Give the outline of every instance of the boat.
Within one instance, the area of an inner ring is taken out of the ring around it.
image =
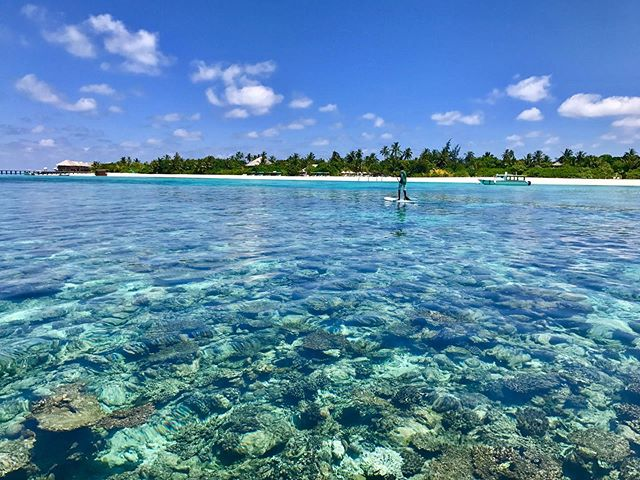
[[[510,174],[506,172],[503,174],[496,174],[493,178],[487,179],[481,179],[479,180],[482,184],[487,185],[493,185],[516,186],[526,186],[531,185],[531,182],[527,180],[524,175]]]

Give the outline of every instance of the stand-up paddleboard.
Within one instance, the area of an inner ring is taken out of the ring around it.
[[[402,203],[413,204],[417,202],[413,200],[411,200],[398,199],[395,197],[389,197],[387,196],[383,198],[386,201],[398,203]]]

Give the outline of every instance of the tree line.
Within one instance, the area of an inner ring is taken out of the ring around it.
[[[312,152],[303,157],[296,152],[283,160],[263,152],[258,155],[239,152],[226,158],[207,156],[203,158],[183,158],[178,153],[157,158],[148,162],[141,162],[137,158],[123,157],[118,161],[110,163],[94,163],[93,168],[116,172],[171,174],[226,174],[341,175],[346,173],[395,176],[402,169],[406,170],[409,176],[490,176],[507,171],[533,177],[598,178],[640,178],[640,157],[633,148],[620,156],[606,155],[592,155],[582,151],[575,152],[568,148],[558,157],[553,159],[540,150],[518,158],[512,149],[506,149],[500,157],[486,151],[481,157],[470,151],[462,155],[460,147],[448,141],[442,149],[424,149],[417,155],[409,148],[402,148],[398,142],[385,146],[378,153],[365,153],[360,149],[351,151],[343,156],[335,150],[328,159],[318,157]],[[248,167],[250,162],[260,164]]]

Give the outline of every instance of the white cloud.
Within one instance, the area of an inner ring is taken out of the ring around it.
[[[106,83],[100,84],[91,84],[82,86],[79,90],[84,93],[92,93],[109,96],[116,93],[114,89]]]
[[[315,139],[311,144],[313,146],[325,146],[329,145],[329,140],[324,138],[317,138],[319,139]]]
[[[229,111],[225,114],[225,117],[228,118],[241,119],[246,118],[249,116],[249,112],[246,110],[242,108],[236,108]]]
[[[531,131],[525,134],[525,137],[530,138],[537,138],[541,136],[542,136],[543,132],[536,130],[535,131]]]
[[[369,112],[362,115],[362,119],[373,121],[374,127],[380,128],[380,127],[384,126],[384,119],[381,117],[373,113]]]
[[[208,65],[204,62],[198,60],[193,63],[197,70],[190,75],[191,79],[193,83],[222,79],[227,84],[234,83],[238,77],[242,75],[257,76],[268,76],[276,70],[276,64],[272,61],[267,61],[254,64],[233,64],[226,68],[223,68],[220,63]]]
[[[193,62],[197,70],[191,74],[191,80],[195,83],[205,81],[221,81],[224,85],[224,95],[218,95],[211,86],[205,92],[207,99],[212,105],[221,107],[228,106],[237,107],[226,114],[227,117],[236,118],[244,118],[250,115],[263,115],[269,112],[274,106],[282,101],[284,97],[276,93],[273,89],[258,82],[254,77],[267,76],[275,70],[276,66],[274,62],[270,61],[253,64],[233,64],[225,68],[218,64],[208,65],[201,61]]]
[[[588,118],[609,116],[630,115],[640,115],[640,97],[616,96],[606,97],[596,94],[588,94],[580,93],[572,96],[563,102],[558,109],[558,113],[563,116],[570,117],[579,117]]]
[[[49,85],[39,79],[33,74],[28,74],[17,81],[15,85],[17,90],[24,93],[34,100],[42,103],[49,104],[63,110],[78,112],[83,112],[94,111],[97,107],[96,101],[92,98],[81,98],[74,103],[65,102]]]
[[[43,36],[48,42],[60,44],[72,55],[83,58],[92,58],[96,56],[95,48],[90,40],[77,26],[71,25],[66,25],[53,32],[43,32]]]
[[[536,102],[548,98],[550,94],[549,92],[551,75],[545,75],[543,76],[531,76],[515,84],[509,85],[506,90],[507,95],[511,97],[530,102]]]
[[[121,107],[113,105],[112,105],[108,107],[108,111],[112,113],[120,114],[123,113],[123,109]]]
[[[200,131],[188,131],[184,129],[181,128],[174,130],[173,135],[176,137],[187,140],[200,140],[202,135]]]
[[[252,131],[248,133],[247,132],[247,137],[250,138],[257,138],[259,137],[259,133],[256,131]]]
[[[476,100],[479,101],[477,102],[493,105],[496,103],[498,99],[503,97],[505,95],[503,91],[497,88],[495,88],[483,99]]]
[[[372,140],[375,136],[374,135],[367,132],[363,132],[361,135],[364,139],[368,140]]]
[[[159,74],[161,67],[169,63],[168,59],[159,49],[159,35],[142,29],[133,33],[128,30],[122,21],[115,20],[109,13],[95,16],[90,16],[88,22],[95,32],[104,35],[104,46],[107,51],[115,55],[121,56],[125,59],[122,65],[123,69],[130,72],[153,75]]]
[[[541,121],[544,117],[541,111],[535,107],[531,107],[533,108],[523,110],[517,117],[517,120],[526,121]]]
[[[125,148],[138,148],[140,147],[140,143],[135,141],[124,141],[119,145]]]
[[[342,129],[344,125],[343,124],[342,122],[337,122],[331,126],[333,127],[331,128],[338,129]]]
[[[560,139],[559,137],[555,136],[551,136],[543,143],[546,145],[553,145],[559,143]]]
[[[278,135],[279,134],[279,130],[276,128],[268,128],[262,132],[262,136],[267,137],[273,137]]]
[[[38,143],[40,146],[45,147],[52,147],[56,145],[55,140],[50,138],[45,138],[47,139],[41,139]]]
[[[431,119],[439,125],[443,125],[448,126],[452,125],[456,123],[460,123],[468,125],[478,125],[483,123],[483,117],[481,113],[477,113],[469,115],[465,115],[458,111],[449,111],[442,113],[435,113],[431,115]]]
[[[23,15],[31,20],[42,21],[46,18],[46,10],[42,7],[37,6],[33,4],[25,4],[20,10]]]
[[[38,125],[33,128],[32,128],[31,132],[34,133],[42,133],[45,129],[46,128],[42,125]]]
[[[199,121],[201,118],[201,114],[199,113],[193,113],[189,118],[189,120],[194,121]]]
[[[313,104],[313,100],[305,96],[302,96],[295,98],[289,103],[289,107],[295,109],[304,109],[308,108]]]
[[[319,111],[324,113],[329,112],[333,112],[337,110],[337,105],[335,104],[330,103],[323,106],[319,107]]]
[[[212,88],[208,88],[205,92],[206,97],[209,102],[210,103],[215,106],[220,106],[218,107],[224,106],[224,104],[222,100],[216,95]]]
[[[249,85],[239,88],[233,85],[231,85],[225,88],[225,93],[227,101],[231,105],[247,108],[255,115],[262,115],[268,113],[272,107],[282,101],[283,96],[275,93],[272,88],[262,85]]]
[[[182,115],[178,113],[172,112],[174,113],[168,113],[157,117],[157,119],[166,122],[174,122],[179,121],[182,119]]]
[[[599,137],[603,140],[615,140],[617,139],[617,135],[610,133],[606,133],[608,134],[604,134]]]
[[[386,132],[380,135],[381,140],[382,139],[385,140],[389,140],[393,138],[393,135],[391,134],[392,133]]]
[[[163,143],[162,142],[162,141],[158,139],[154,138],[148,138],[146,141],[146,143],[153,146],[157,146]]]
[[[311,118],[306,118],[308,119],[301,119],[293,122],[289,124],[286,128],[293,130],[301,130],[308,126],[312,126],[316,124],[316,120]]]
[[[514,135],[507,136],[506,139],[509,143],[511,147],[519,147],[524,145],[524,141],[523,143],[522,138],[520,135],[512,134]]]
[[[627,117],[617,120],[612,123],[612,126],[616,127],[629,128],[640,128],[640,117]]]

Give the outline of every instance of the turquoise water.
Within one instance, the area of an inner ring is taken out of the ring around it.
[[[508,478],[638,478],[640,443],[640,190],[631,188],[569,187],[490,188],[479,185],[408,184],[417,205],[387,205],[381,197],[394,193],[395,184],[263,181],[0,178],[0,474],[10,478],[130,479],[137,478],[295,479]]]

